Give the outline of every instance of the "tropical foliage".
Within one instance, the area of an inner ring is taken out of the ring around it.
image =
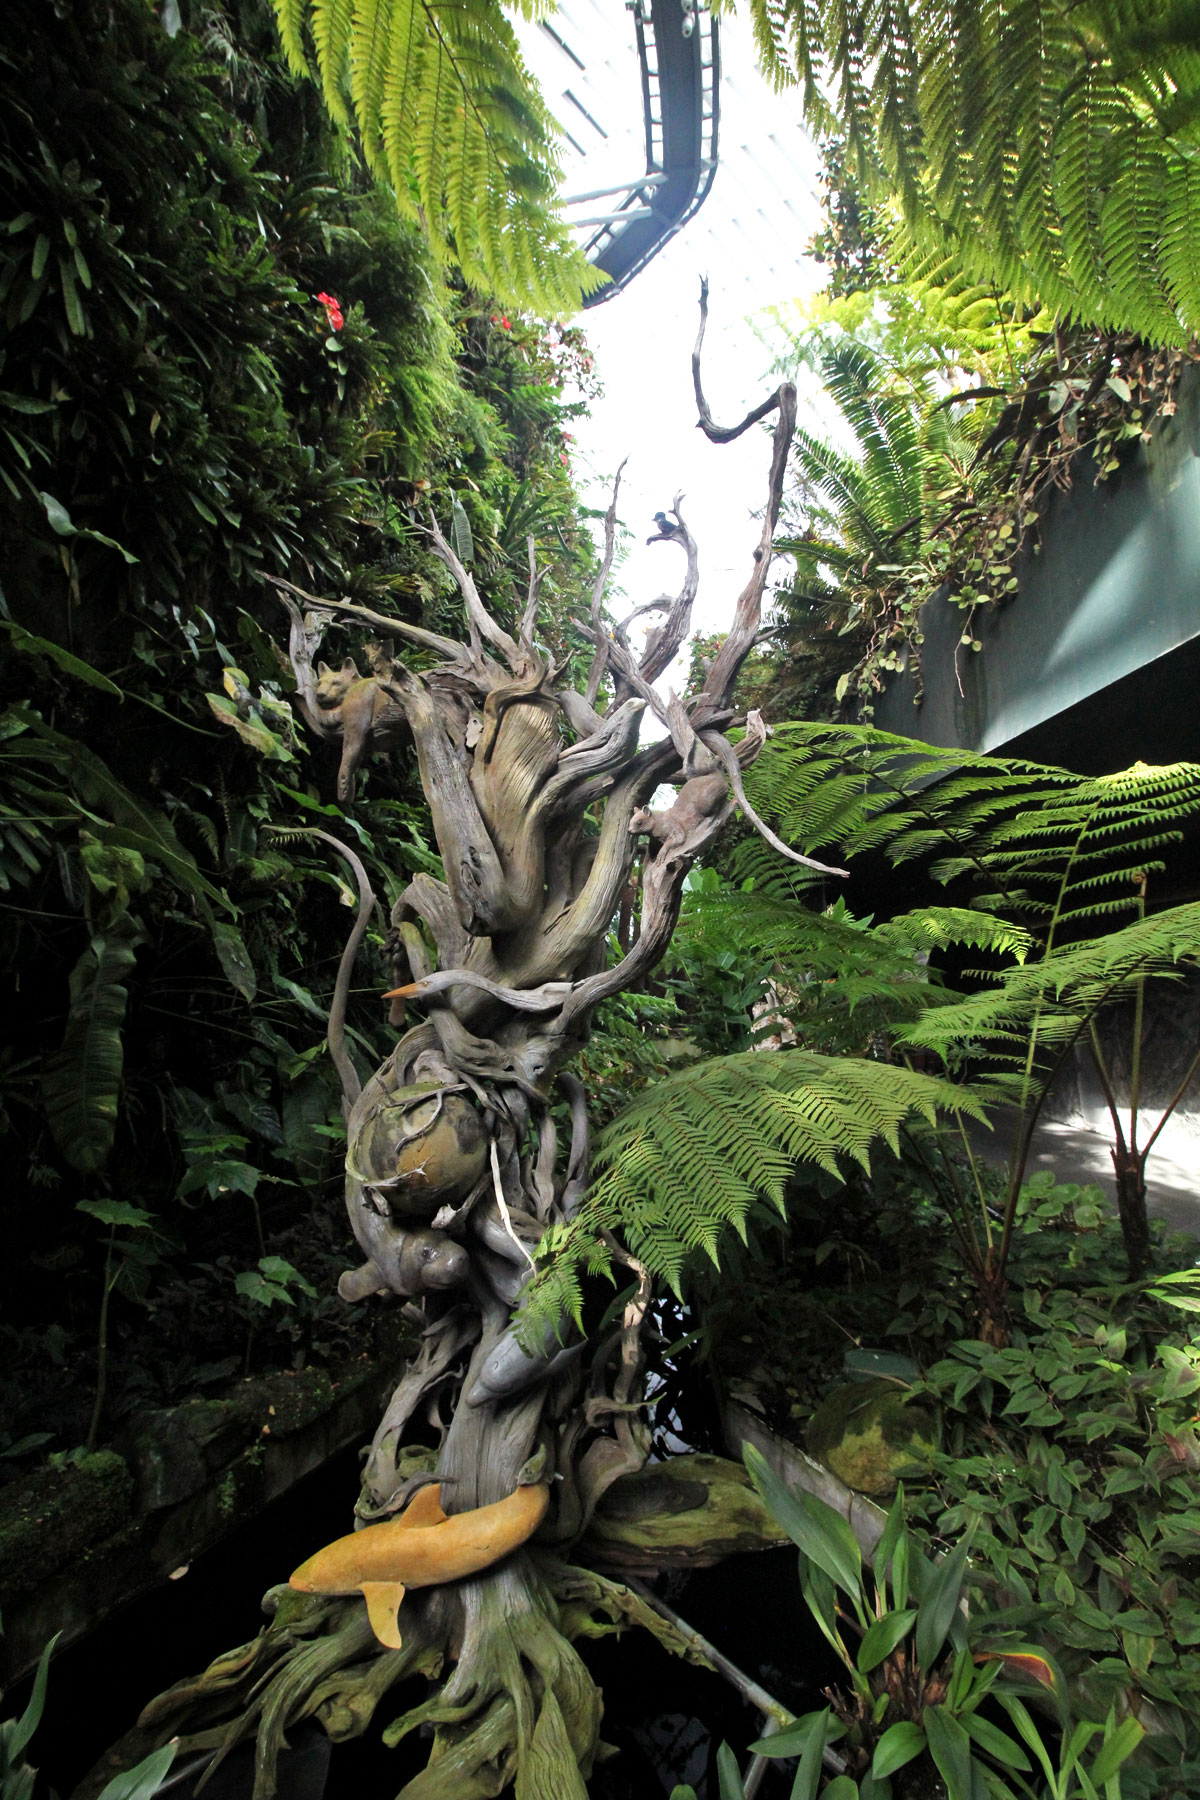
[[[50,1662],[59,1633],[46,1646],[37,1668],[29,1700],[20,1718],[0,1720],[0,1800],[33,1800],[38,1770],[27,1760],[26,1752],[40,1725],[44,1708]],[[133,1768],[109,1781],[98,1795],[98,1800],[151,1800],[159,1791],[175,1758],[177,1745],[172,1744],[147,1756]]]
[[[1195,253],[1200,184],[1196,161],[1196,113],[1200,82],[1192,9],[1186,0],[1101,0],[1081,7],[1064,0],[973,0],[963,8],[911,7],[896,0],[865,6],[811,5],[799,0],[750,0],[755,33],[765,67],[779,85],[799,83],[809,122],[844,135],[868,180],[896,199],[909,239],[927,249],[950,250],[971,276],[1076,321],[1134,331],[1155,343],[1186,344],[1200,324],[1200,272]]]
[[[1131,1171],[1118,1187],[1129,1274],[1142,1274],[1148,1253],[1144,1162],[1162,1124],[1124,1126],[1097,1024],[1109,1010],[1131,1005],[1133,1043],[1140,1043],[1146,982],[1173,978],[1200,960],[1200,906],[1147,904],[1183,825],[1200,811],[1200,769],[1188,764],[1091,779],[1028,763],[941,750],[868,728],[797,724],[779,728],[750,778],[751,797],[787,840],[810,853],[917,865],[926,880],[951,887],[960,904],[924,904],[876,925],[852,915],[841,898],[819,910],[808,903],[818,877],[785,863],[757,837],[743,841],[732,856],[737,885],[699,884],[683,920],[682,941],[759,968],[769,1007],[765,1031],[785,1030],[792,1047],[713,1058],[652,1083],[605,1129],[593,1184],[576,1218],[543,1249],[547,1265],[530,1292],[530,1320],[581,1310],[580,1269],[608,1271],[614,1232],[650,1270],[676,1285],[699,1252],[717,1263],[721,1238],[731,1224],[743,1236],[754,1206],[766,1202],[784,1214],[786,1183],[798,1163],[837,1175],[920,1118],[949,1120],[958,1140],[963,1119],[1008,1110],[1015,1119],[1006,1181],[996,1209],[972,1156],[961,1169],[939,1152],[927,1169],[976,1287],[983,1337],[1003,1342],[1007,1330],[1006,1273],[1034,1125],[1057,1072],[1077,1044],[1096,1058]],[[969,990],[956,992],[928,965],[931,953],[981,952],[986,962]],[[1197,1065],[1179,1071],[1181,1095]]]
[[[474,0],[454,5],[422,0],[352,0],[352,4],[324,5],[318,0],[272,0],[289,66],[300,76],[314,71],[331,115],[344,126],[353,121],[368,165],[389,183],[402,212],[422,222],[439,257],[453,257],[468,279],[506,301],[554,312],[576,310],[581,295],[603,278],[588,268],[556,213],[556,129],[523,63],[515,33],[498,0]],[[521,0],[525,17],[536,16],[536,0]]]
[[[758,791],[796,841],[839,847],[841,854],[883,853],[894,866],[919,860],[936,882],[968,884],[969,916],[929,908],[926,943],[958,941],[1003,953],[974,992],[954,1000],[943,991],[906,1023],[900,1016],[913,991],[900,988],[896,1041],[935,1054],[943,1066],[962,1074],[986,1068],[1018,1113],[999,1240],[980,1244],[966,1225],[973,1263],[1002,1275],[1034,1123],[1055,1074],[1075,1045],[1087,1044],[1112,1103],[1120,1148],[1128,1149],[1096,1024],[1106,1010],[1131,1001],[1133,1043],[1140,1044],[1146,981],[1154,976],[1169,978],[1196,961],[1200,915],[1193,903],[1157,907],[1152,902],[1168,853],[1200,806],[1200,772],[1190,763],[1159,769],[1139,766],[1111,777],[1085,778],[1028,764],[941,751],[867,729],[793,726],[779,733],[757,776]],[[1143,1143],[1127,1185],[1118,1183],[1131,1274],[1141,1273],[1146,1253],[1144,1154],[1161,1125]],[[883,945],[920,941],[920,925],[903,917],[883,929]],[[764,858],[747,848],[741,860],[761,867]],[[1180,1070],[1179,1098],[1194,1070]],[[1128,1136],[1137,1145],[1136,1116]]]
[[[751,1386],[774,1431],[797,1442],[829,1387],[862,1363],[903,1370],[913,1405],[936,1408],[941,1436],[924,1475],[905,1486],[909,1529],[925,1544],[948,1550],[970,1534],[971,1616],[983,1615],[994,1647],[1028,1645],[1054,1669],[1055,1692],[1070,1699],[1076,1716],[1103,1720],[1113,1706],[1151,1728],[1122,1772],[1121,1793],[1143,1800],[1183,1800],[1195,1786],[1200,1660],[1194,1563],[1197,1365],[1189,1315],[1174,1314],[1165,1300],[1196,1306],[1194,1268],[1128,1287],[1111,1279],[1121,1251],[1119,1226],[1103,1190],[1038,1174],[1028,1181],[1019,1206],[1010,1267],[1013,1337],[1005,1349],[986,1345],[975,1332],[971,1294],[946,1212],[929,1178],[930,1153],[909,1142],[839,1188],[801,1176],[790,1189],[787,1257],[762,1237],[756,1258],[726,1277],[707,1312],[724,1378]],[[1155,1271],[1172,1270],[1189,1250],[1156,1228],[1152,1249]]]
[[[258,1366],[336,1359],[346,1345],[341,1306],[328,1296],[343,1233],[334,1188],[337,1084],[323,1046],[325,1007],[348,922],[349,888],[302,827],[318,823],[358,847],[384,899],[397,869],[435,868],[424,804],[403,760],[374,759],[360,772],[358,813],[331,802],[335,769],[296,732],[277,646],[285,617],[260,571],[435,622],[453,605],[443,571],[424,551],[420,512],[431,503],[454,527],[499,615],[511,615],[532,531],[546,572],[546,606],[592,559],[570,480],[566,370],[591,380],[579,333],[547,331],[441,279],[422,236],[348,160],[312,86],[287,73],[266,4],[204,10],[200,33],[169,34],[141,0],[90,0],[60,20],[30,6],[0,53],[0,160],[9,201],[0,248],[6,342],[0,408],[0,534],[4,535],[0,846],[10,1037],[0,1076],[7,1159],[5,1445],[79,1443],[96,1427],[88,1381],[62,1382],[64,1360],[94,1354],[107,1374],[106,1426],[139,1400],[159,1404]],[[353,1001],[351,1052],[376,1060],[383,1044],[376,1007]],[[572,651],[567,622],[548,626],[562,656]],[[133,1352],[148,1331],[157,1334],[155,1355]]]
[[[983,1792],[1002,1800],[1093,1800],[1102,1790],[1116,1800],[1121,1790],[1118,1772],[1146,1734],[1141,1723],[1109,1707],[1106,1720],[1072,1721],[1060,1676],[1043,1653],[1013,1636],[987,1608],[963,1606],[972,1531],[961,1532],[953,1551],[935,1561],[909,1532],[903,1490],[896,1495],[867,1574],[858,1542],[847,1522],[833,1507],[809,1494],[791,1492],[756,1450],[748,1446],[744,1457],[756,1486],[800,1550],[803,1598],[843,1666],[846,1691],[833,1693],[830,1706],[751,1746],[766,1757],[801,1756],[794,1792],[803,1800],[814,1800],[826,1747],[835,1746],[843,1769],[823,1790],[833,1800],[886,1800],[893,1790],[910,1791],[903,1770],[915,1777],[919,1794],[933,1766],[951,1800]],[[1041,1689],[1059,1701],[1055,1733],[1042,1730],[1020,1695]]]
[[[1036,551],[1046,499],[1084,475],[1103,483],[1118,475],[1137,446],[1151,442],[1176,412],[1180,379],[1193,353],[1153,348],[1129,333],[1053,330],[1053,320],[967,277],[959,260],[910,256],[901,280],[773,312],[767,338],[777,347],[780,372],[813,371],[841,419],[798,434],[793,460],[794,482],[777,546],[792,557],[796,574],[777,594],[772,627],[774,675],[761,696],[773,718],[832,711],[835,703],[854,698],[867,718],[880,687],[902,666],[914,675],[914,698],[923,699],[921,607],[936,594],[963,610],[961,641],[967,654],[982,647],[976,628],[984,610],[1005,606],[1019,596],[1021,557]]]
[[[910,1069],[786,1049],[764,1058],[751,1052],[710,1060],[653,1084],[629,1103],[599,1141],[593,1185],[573,1221],[540,1248],[546,1271],[530,1285],[528,1321],[581,1311],[581,1293],[576,1265],[586,1262],[590,1273],[610,1270],[612,1257],[604,1239],[616,1232],[652,1275],[664,1278],[678,1290],[685,1264],[700,1251],[717,1265],[719,1239],[729,1225],[743,1235],[750,1210],[765,1197],[783,1214],[784,1183],[797,1162],[811,1162],[836,1173],[839,1155],[864,1163],[876,1138],[895,1147],[899,1126],[915,1112],[931,1120],[939,1107],[981,1117],[981,1103],[966,1090]]]

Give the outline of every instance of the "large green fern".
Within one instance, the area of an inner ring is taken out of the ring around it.
[[[785,1183],[798,1162],[810,1162],[836,1175],[844,1158],[866,1166],[874,1142],[898,1148],[898,1130],[914,1115],[933,1121],[939,1109],[983,1119],[983,1100],[967,1087],[897,1065],[790,1049],[767,1054],[752,1052],[709,1060],[646,1088],[600,1136],[594,1179],[581,1209],[569,1224],[545,1235],[527,1302],[527,1323],[580,1313],[580,1268],[596,1273],[611,1266],[606,1234],[616,1234],[648,1271],[678,1289],[687,1261],[699,1252],[718,1262],[720,1238],[729,1227],[743,1235],[750,1208],[764,1200],[783,1212]]]
[[[750,0],[764,67],[780,86],[797,81],[811,122],[847,134],[866,170],[898,196],[910,240],[931,249],[951,247],[968,274],[1073,317],[1139,332],[1154,341],[1184,344],[1200,326],[1200,48],[1192,0],[965,0],[952,6],[911,6],[908,0]]]
[[[515,33],[498,0],[272,0],[286,57],[295,73],[316,74],[327,105],[339,123],[356,126],[367,163],[392,187],[401,210],[422,221],[439,255],[455,259],[469,280],[503,300],[549,312],[570,312],[602,278],[584,262],[555,208],[558,171],[555,127],[523,62]],[[521,0],[520,9],[529,18],[539,10],[535,0]]]
[[[773,1033],[782,1017],[806,1047],[824,1052],[865,1053],[881,1032],[893,1032],[903,1023],[922,1021],[930,1009],[953,1005],[959,998],[928,965],[932,951],[966,947],[1021,959],[1031,946],[1031,936],[1022,926],[984,911],[964,907],[924,906],[879,923],[852,915],[842,896],[822,911],[805,904],[786,877],[747,887],[705,887],[687,904],[675,937],[683,944],[702,943],[711,957],[725,952],[741,966],[765,963],[771,970],[771,990],[762,1030]]]
[[[1117,1000],[1133,1001],[1131,1063],[1140,1056],[1145,983],[1200,966],[1200,903],[1154,909],[1154,884],[1185,823],[1200,814],[1200,764],[1133,768],[1110,776],[1084,777],[1032,764],[938,749],[867,728],[797,725],[781,728],[752,774],[750,792],[788,840],[844,859],[871,851],[897,864],[923,859],[933,880],[974,886],[974,908],[994,923],[995,937],[979,934],[981,948],[1010,952],[1008,963],[993,963],[979,990],[966,996],[912,988],[889,1008],[895,1042],[939,1054],[949,1071],[1001,1078],[1017,1113],[1002,1225],[995,1243],[984,1209],[985,1244],[976,1244],[977,1273],[1001,1277],[1033,1128],[1057,1069],[1074,1044],[1090,1045],[1113,1120],[1121,1215],[1133,1275],[1145,1258],[1145,1161],[1167,1115],[1139,1143],[1137,1079],[1131,1079],[1126,1123],[1106,1066],[1096,1022]],[[757,844],[741,851],[742,870],[769,888],[793,877]],[[879,936],[885,955],[911,934],[916,914],[892,922]],[[1005,945],[1001,927],[1005,921],[1021,927],[1021,940]],[[956,930],[952,913],[940,930]]]

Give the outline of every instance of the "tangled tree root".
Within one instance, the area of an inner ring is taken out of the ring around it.
[[[490,1800],[512,1784],[519,1800],[582,1800],[593,1764],[607,1752],[600,1740],[601,1697],[575,1645],[638,1626],[678,1657],[713,1667],[691,1638],[619,1578],[566,1560],[534,1544],[476,1577],[408,1594],[401,1613],[402,1649],[386,1651],[373,1635],[360,1597],[322,1598],[279,1586],[263,1602],[270,1619],[260,1635],[159,1696],[76,1792],[73,1800],[91,1800],[110,1777],[177,1735],[183,1755],[213,1751],[213,1767],[241,1743],[255,1743],[255,1800],[271,1800],[287,1732],[304,1719],[315,1719],[335,1744],[366,1733],[387,1693],[412,1678],[435,1683],[449,1664],[448,1677],[384,1728],[383,1742],[394,1747],[424,1727],[434,1733],[427,1767],[405,1786],[400,1800]],[[633,1569],[679,1566],[778,1541],[778,1532],[737,1466],[715,1457],[691,1456],[625,1480],[606,1526],[586,1540],[591,1554]]]
[[[314,1718],[335,1743],[358,1737],[368,1729],[386,1693],[411,1677],[435,1679],[451,1656],[455,1666],[440,1687],[384,1728],[382,1741],[393,1747],[422,1727],[434,1727],[428,1766],[405,1786],[399,1800],[492,1800],[512,1784],[517,1800],[586,1800],[586,1782],[595,1762],[609,1751],[599,1738],[602,1698],[572,1640],[608,1635],[636,1624],[650,1630],[668,1650],[699,1662],[694,1646],[620,1582],[539,1553],[521,1553],[480,1577],[430,1591],[404,1610],[404,1647],[387,1651],[376,1642],[360,1599],[315,1600],[284,1588],[267,1596],[276,1614],[255,1641],[219,1657],[204,1673],[179,1683],[146,1706],[134,1731],[121,1740],[77,1789],[74,1800],[89,1800],[113,1773],[177,1736],[181,1757],[212,1750],[214,1768],[239,1744],[255,1740],[255,1800],[270,1800],[276,1791],[276,1766],[290,1727]]]

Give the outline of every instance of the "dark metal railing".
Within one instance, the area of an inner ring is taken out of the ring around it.
[[[591,307],[617,295],[695,214],[710,191],[718,163],[720,55],[718,21],[693,0],[631,0],[640,66],[645,134],[646,173],[631,183],[572,197],[568,205],[621,197],[619,205],[574,223],[596,227],[584,247],[588,260],[611,278],[585,302]]]

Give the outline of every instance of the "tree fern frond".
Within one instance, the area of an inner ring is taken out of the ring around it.
[[[1014,917],[1030,905],[1029,884],[1055,890],[1059,908],[1083,918],[1092,904],[1108,905],[1107,892],[1125,885],[1131,896],[1186,821],[1200,813],[1200,765],[1138,766],[1108,777],[1083,777],[1039,765],[944,750],[865,727],[793,724],[779,727],[748,777],[749,797],[773,819],[783,838],[810,853],[835,851],[844,858],[880,850],[896,863],[930,857],[933,877],[947,882],[973,870]]]
[[[837,0],[750,0],[756,36],[765,67],[775,80],[802,79],[804,108],[813,126],[846,134],[864,176],[900,199],[909,244],[953,251],[970,275],[1098,326],[1131,330],[1155,340],[1185,344],[1200,324],[1200,256],[1195,247],[1197,121],[1200,116],[1200,73],[1192,0],[962,0],[961,5],[910,7],[909,0],[878,0],[851,10]]]
[[[872,1145],[880,1140],[896,1151],[901,1125],[915,1114],[932,1122],[941,1110],[985,1120],[985,1100],[968,1088],[902,1067],[855,1058],[822,1056],[803,1049],[718,1058],[677,1074],[641,1093],[600,1137],[593,1185],[571,1225],[546,1239],[539,1270],[527,1292],[526,1317],[530,1324],[579,1308],[578,1270],[604,1233],[617,1234],[654,1275],[678,1288],[688,1258],[698,1253],[716,1261],[725,1230],[743,1230],[751,1207],[765,1198],[782,1211],[784,1186],[797,1162],[810,1162],[836,1175],[844,1158],[866,1167]]]
[[[310,21],[322,94],[332,114],[344,125],[353,117],[368,165],[391,185],[403,210],[419,210],[438,255],[456,260],[469,280],[505,301],[552,313],[573,311],[604,277],[587,265],[559,214],[557,130],[522,59],[513,28],[497,0],[272,0],[286,53],[295,67],[303,60],[302,23]],[[535,17],[541,8],[530,0],[526,15]]]
[[[308,74],[308,64],[303,37],[303,23],[305,15],[305,0],[272,0],[281,42],[289,68],[294,74],[302,76]]]
[[[349,38],[356,11],[360,5],[379,7],[386,5],[386,0],[310,0],[311,26],[323,97],[332,116],[343,126],[349,125],[349,115],[345,101],[345,82]]]
[[[1002,986],[953,1002],[900,1029],[897,1035],[905,1042],[938,1052],[951,1065],[979,1055],[995,1043],[1027,1041],[1035,1030],[1038,1041],[1053,1044],[1071,1040],[1098,1010],[1132,993],[1145,977],[1177,978],[1182,965],[1200,963],[1200,903],[1190,903],[1131,923],[1100,937],[1053,949],[1043,958],[1006,971]]]

